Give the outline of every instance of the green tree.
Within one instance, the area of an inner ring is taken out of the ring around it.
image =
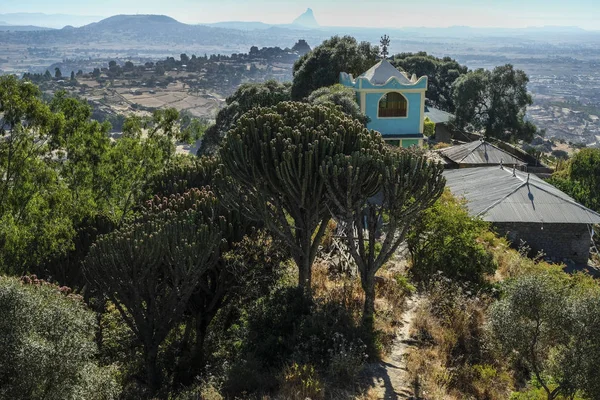
[[[232,128],[239,118],[245,113],[255,107],[266,107],[273,106],[281,102],[290,100],[290,84],[286,83],[282,84],[274,80],[270,80],[266,82],[258,84],[244,84],[239,87],[233,95],[229,96],[226,100],[226,105],[217,115],[215,124],[208,128],[204,136],[199,150],[199,154],[209,155],[216,153],[217,150],[228,130]]]
[[[407,233],[412,224],[419,219],[424,210],[433,204],[443,191],[445,180],[442,175],[443,168],[441,164],[428,161],[425,156],[408,151],[386,151],[382,148],[374,146],[366,151],[362,150],[349,156],[342,154],[332,156],[321,170],[327,182],[328,196],[333,204],[331,208],[345,230],[345,243],[358,268],[365,297],[363,316],[363,325],[369,329],[373,329],[375,294],[375,274],[394,254],[405,239]],[[383,241],[378,241],[378,237],[383,237]]]
[[[453,83],[460,77],[468,72],[468,67],[459,64],[456,60],[449,57],[439,58],[429,55],[425,52],[420,52],[416,53],[402,53],[394,55],[391,61],[395,67],[407,72],[410,75],[414,74],[418,77],[424,76],[428,76],[427,101],[432,105],[446,111],[451,112],[455,112],[455,105],[453,99]]]
[[[556,172],[552,177],[551,182],[586,206],[600,212],[600,149],[586,148],[577,152],[568,163],[566,167]]]
[[[309,289],[311,282],[311,268],[330,217],[329,203],[326,196],[325,180],[319,173],[320,165],[330,157],[340,154],[348,155],[382,141],[377,133],[368,131],[357,121],[350,120],[340,113],[323,107],[291,102],[284,102],[270,108],[256,108],[245,114],[229,132],[221,149],[220,154],[225,169],[239,186],[244,198],[238,193],[229,193],[228,200],[233,202],[251,218],[261,222],[277,237],[287,245],[299,271],[299,286]]]
[[[515,70],[511,64],[497,67],[492,71],[481,69],[465,74],[454,82],[453,98],[456,109],[454,122],[458,128],[473,131],[481,131],[487,137],[493,137],[510,142],[514,142],[518,140],[531,141],[536,131],[535,125],[525,119],[526,107],[532,104],[532,97],[527,91],[528,76],[521,70]]]
[[[321,44],[295,62],[294,67],[294,77],[291,92],[292,100],[301,100],[307,97],[314,91],[322,87],[331,86],[339,82],[339,76],[342,71],[358,76],[373,66],[377,61],[379,54],[379,48],[371,45],[367,42],[358,43],[355,38],[348,36],[334,36]]]
[[[70,289],[53,285],[38,279],[34,276],[18,279],[0,275],[0,341],[2,348],[0,355],[0,399],[49,399],[54,400],[70,398],[100,399],[117,399],[119,392],[111,367],[100,368],[95,361],[97,347],[94,341],[96,322],[94,313],[86,307],[80,296],[69,294]]]
[[[433,138],[435,135],[436,124],[427,117],[425,117],[424,126],[424,135],[428,137]]]
[[[356,99],[356,94],[352,89],[347,88],[340,84],[336,84],[332,86],[320,88],[311,93],[308,97],[308,102],[317,105],[322,105],[334,108],[338,108],[352,119],[356,119],[365,125],[368,121],[368,117],[362,113]]]
[[[75,72],[73,71],[71,71],[70,79],[72,82],[75,81]]]
[[[494,273],[496,266],[492,257],[478,240],[479,236],[488,228],[488,224],[482,220],[472,218],[462,204],[452,197],[447,191],[413,226],[407,238],[407,245],[411,260],[411,266],[410,273],[416,281],[427,283],[437,272],[442,272],[444,276],[456,281],[480,284],[484,283],[485,276]]]
[[[550,400],[564,396],[572,399],[578,392],[596,399],[600,395],[596,369],[590,366],[600,363],[600,348],[598,334],[600,326],[600,290],[595,282],[585,283],[569,280],[565,274],[552,274],[548,272],[540,272],[524,276],[507,284],[504,297],[490,307],[488,326],[496,345],[507,355],[524,363]]]
[[[55,78],[59,79],[62,78],[62,74],[59,68],[57,66],[55,69]]]
[[[2,76],[0,80],[0,135],[3,139],[0,144],[0,266],[2,270],[20,274],[54,254],[63,253],[69,248],[74,232],[69,216],[68,191],[64,181],[52,167],[51,156],[51,138],[57,128],[58,118],[50,112],[50,108],[41,100],[41,93],[37,87],[29,82],[17,80],[14,76]]]
[[[142,216],[125,225],[121,229],[103,236],[92,246],[84,264],[84,271],[90,282],[115,304],[124,320],[143,346],[147,382],[152,392],[156,393],[161,388],[162,374],[157,365],[158,349],[174,326],[180,321],[191,297],[203,278],[217,262],[222,231],[226,229],[227,221],[223,221],[216,211],[217,201],[209,192],[197,190],[149,204]]]

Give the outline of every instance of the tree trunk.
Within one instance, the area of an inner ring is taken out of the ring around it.
[[[299,279],[298,286],[305,289],[306,292],[310,292],[311,288],[312,280],[312,264],[310,261],[309,256],[305,255],[297,260],[299,275]]]
[[[204,362],[204,345],[208,324],[207,320],[200,315],[196,320],[196,338],[193,357],[192,368],[193,374],[200,375],[205,367]]]
[[[145,354],[146,374],[147,372],[148,385],[151,391],[152,395],[154,395],[160,390],[161,384],[161,378],[159,369],[157,366],[157,357],[158,349],[155,347],[151,348],[146,348]]]
[[[365,293],[365,298],[363,310],[362,325],[368,332],[374,332],[375,296],[375,281],[374,277],[369,274],[364,274],[361,280],[362,287]]]

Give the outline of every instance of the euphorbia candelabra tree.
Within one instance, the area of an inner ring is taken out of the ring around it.
[[[360,122],[348,118],[338,111],[302,103],[283,102],[274,107],[254,109],[244,115],[226,136],[220,155],[226,171],[238,185],[243,197],[241,201],[239,193],[230,193],[229,199],[252,219],[263,222],[267,228],[287,245],[299,271],[299,285],[310,289],[312,265],[322,237],[331,215],[325,182],[319,171],[323,162],[339,154],[349,155],[357,151],[363,151],[382,140],[378,133],[368,131]]]
[[[441,164],[427,160],[425,156],[407,150],[395,151],[387,150],[382,152],[374,151],[356,153],[349,157],[338,156],[329,160],[321,169],[321,175],[327,179],[328,196],[333,205],[332,210],[335,216],[342,222],[345,229],[345,242],[358,267],[365,296],[363,324],[372,330],[373,326],[375,291],[375,274],[393,255],[404,240],[408,229],[424,210],[431,206],[441,194],[445,185],[445,180],[442,175],[443,169]]]
[[[216,211],[218,203],[215,197],[208,191],[195,189],[184,194],[150,202],[141,217],[126,224],[119,230],[100,237],[92,247],[84,263],[84,272],[88,280],[113,302],[128,325],[143,345],[149,386],[155,392],[160,386],[161,374],[156,364],[159,347],[173,327],[180,321],[190,299],[205,274],[212,269],[219,259],[219,246],[223,234],[228,228],[228,221]]]

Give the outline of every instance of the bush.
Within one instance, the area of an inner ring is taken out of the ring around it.
[[[94,339],[96,325],[94,313],[86,308],[80,297],[70,294],[69,288],[56,286],[40,280],[33,276],[20,279],[0,276],[0,348],[0,398],[9,399],[112,399],[117,397],[119,393],[112,369],[99,367],[94,360],[97,349]]]
[[[497,400],[505,399],[511,390],[512,380],[502,359],[498,357],[486,347],[486,338],[483,326],[485,313],[492,299],[487,295],[471,292],[465,284],[459,284],[443,277],[439,277],[431,282],[426,293],[426,299],[417,307],[411,335],[421,342],[421,346],[409,352],[407,364],[410,377],[414,380],[418,379],[423,391],[433,395],[429,399],[466,398]]]
[[[335,386],[341,383],[347,386],[357,375],[366,360],[366,340],[356,318],[342,305],[334,301],[308,299],[301,288],[285,287],[277,290],[271,295],[258,301],[247,313],[242,322],[244,326],[242,336],[243,345],[238,358],[228,373],[229,378],[224,386],[228,394],[238,395],[244,392],[252,392],[276,389],[273,380],[279,376],[279,385],[289,381],[298,383],[296,378],[292,378],[281,380],[280,372],[283,366],[292,366],[297,365],[290,376],[303,376],[307,371],[299,370],[300,366],[312,366],[324,382]],[[351,380],[339,381],[345,377]]]
[[[423,134],[428,137],[432,137],[436,134],[435,133],[436,124],[427,117],[426,116],[424,123],[424,129]]]
[[[416,281],[426,283],[438,272],[451,279],[464,282],[469,282],[480,285],[485,283],[485,276],[495,273],[496,265],[492,256],[478,238],[486,231],[489,225],[484,221],[470,217],[466,209],[447,190],[432,208],[426,211],[422,219],[417,222],[410,233],[407,242],[412,264],[410,271]]]
[[[291,400],[299,400],[312,399],[316,400],[323,399],[324,395],[323,385],[319,379],[318,375],[313,366],[304,364],[302,365],[295,363],[284,370],[281,382],[280,394],[283,398]]]

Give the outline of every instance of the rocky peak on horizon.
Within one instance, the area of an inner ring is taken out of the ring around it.
[[[320,26],[316,20],[312,9],[308,8],[304,13],[295,19],[292,23],[293,25],[297,25],[305,27],[318,27]]]

